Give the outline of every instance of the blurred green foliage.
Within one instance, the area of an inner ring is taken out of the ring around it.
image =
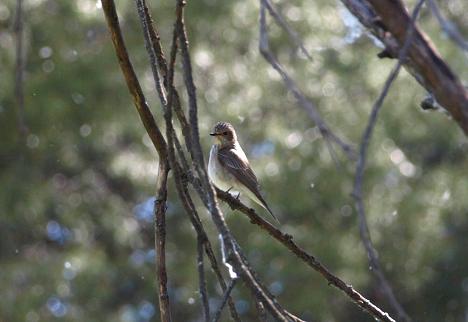
[[[25,40],[26,52],[25,89],[27,137],[18,134],[14,88],[15,40],[12,27],[15,16],[15,1],[0,2],[0,170],[0,321],[155,321],[160,318],[155,301],[154,245],[151,207],[157,172],[157,157],[134,109],[118,65],[98,1],[25,0]],[[351,196],[354,166],[337,150],[344,166],[337,170],[326,145],[311,121],[286,90],[276,73],[258,53],[258,2],[208,0],[189,1],[186,14],[200,108],[200,132],[207,153],[211,142],[208,133],[214,121],[228,120],[241,132],[240,139],[262,183],[270,205],[280,217],[283,229],[329,268],[384,309],[389,309],[373,278],[358,235],[357,220]],[[385,102],[371,143],[365,181],[365,199],[373,241],[398,298],[416,321],[465,321],[468,310],[468,176],[467,140],[457,125],[442,113],[424,112],[417,106],[425,94],[412,77],[402,71]],[[395,61],[377,59],[379,49],[338,1],[279,1],[276,5],[302,37],[314,60],[310,62],[299,54],[285,33],[269,21],[271,47],[335,132],[350,142],[358,143],[372,105]],[[372,321],[343,295],[241,215],[223,206],[230,226],[258,274],[287,309],[310,321]],[[169,285],[174,321],[200,321],[202,314],[197,286],[195,234],[178,201],[171,182],[167,217],[167,254]],[[117,1],[123,32],[149,102],[160,125],[162,115],[153,84],[134,3],[130,1]],[[467,56],[445,37],[426,8],[420,22],[451,66],[465,81],[468,77]],[[174,2],[150,2],[167,51],[172,34]],[[463,0],[444,1],[442,11],[468,35],[468,3]],[[245,287],[240,284],[232,293],[244,321],[255,321],[255,308]],[[214,309],[222,296],[208,267],[210,305]],[[208,215],[200,207],[202,219],[217,250],[217,235]],[[180,74],[175,83],[182,85]]]

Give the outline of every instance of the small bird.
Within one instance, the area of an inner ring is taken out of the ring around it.
[[[218,122],[214,127],[213,132],[209,134],[215,137],[217,142],[211,147],[208,168],[209,177],[215,186],[224,191],[228,191],[233,190],[244,193],[251,199],[267,210],[278,223],[280,223],[269,207],[260,192],[258,180],[253,171],[245,154],[238,141],[234,127],[230,123],[224,122]]]

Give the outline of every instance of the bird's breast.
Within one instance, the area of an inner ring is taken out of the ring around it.
[[[215,186],[222,190],[227,190],[233,187],[234,179],[231,174],[227,172],[220,163],[217,155],[218,153],[218,145],[213,145],[210,151],[208,166],[208,174],[210,179]]]

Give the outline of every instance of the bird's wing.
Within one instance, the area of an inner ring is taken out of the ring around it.
[[[261,194],[259,184],[257,179],[254,173],[251,168],[249,163],[244,153],[241,149],[227,148],[221,148],[218,152],[218,159],[221,164],[231,174],[242,184],[252,192],[256,197],[260,203],[271,215],[279,224],[279,221],[270,208]]]
[[[244,154],[232,148],[221,148],[218,152],[218,159],[221,164],[241,183],[245,186],[256,195],[259,194],[259,187],[257,178],[252,170],[248,161]]]

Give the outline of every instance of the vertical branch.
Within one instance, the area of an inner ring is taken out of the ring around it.
[[[410,321],[410,318],[396,298],[390,284],[387,280],[382,270],[375,247],[373,247],[367,222],[364,204],[362,194],[362,184],[366,162],[366,158],[370,140],[377,120],[378,114],[393,82],[396,78],[406,57],[414,34],[416,19],[425,0],[419,0],[412,14],[412,20],[404,44],[399,53],[398,61],[388,77],[380,94],[373,106],[372,111],[361,141],[359,155],[356,167],[356,174],[354,184],[353,196],[355,200],[359,219],[359,227],[360,235],[368,256],[370,265],[376,276],[382,290],[387,299],[399,316],[402,321]]]
[[[157,192],[155,220],[155,246],[157,257],[157,261],[156,268],[158,277],[159,291],[159,304],[161,321],[166,322],[171,322],[171,317],[168,292],[167,288],[166,255],[165,243],[166,233],[166,229],[165,218],[167,206],[166,204],[167,198],[167,179],[169,170],[169,166],[166,160],[160,160],[157,187]]]
[[[167,162],[167,147],[166,142],[159,128],[156,123],[145,98],[128,55],[121,31],[119,21],[113,0],[101,0],[102,6],[110,32],[112,40],[121,69],[126,81],[129,90],[132,96],[134,104],[149,136],[159,155],[159,169],[157,189],[158,191],[156,208],[155,231],[155,245],[158,256],[157,271],[157,278],[159,282],[159,304],[161,315],[161,321],[166,322],[171,322],[168,296],[167,291],[167,278],[165,266],[165,217],[167,194],[167,175],[170,168]]]
[[[203,241],[200,235],[197,239],[197,264],[199,279],[199,290],[202,302],[203,309],[205,320],[206,322],[210,322],[210,311],[207,293],[206,280],[204,270],[204,256],[203,252],[204,250]]]
[[[24,118],[25,113],[24,100],[24,72],[25,64],[24,60],[23,27],[23,9],[22,0],[17,0],[16,11],[16,16],[14,24],[14,30],[16,38],[16,56],[15,79],[15,97],[17,105],[17,117],[18,129],[21,136],[24,136],[28,131]]]
[[[138,13],[142,27],[144,37],[144,41],[147,52],[150,60],[150,64],[157,93],[158,93],[163,109],[165,109],[167,104],[168,104],[164,86],[161,81],[160,73],[158,69],[156,53],[152,44],[152,38],[149,31],[150,30],[149,25],[150,22],[146,19],[147,17],[147,7],[144,0],[135,0],[137,8]]]

